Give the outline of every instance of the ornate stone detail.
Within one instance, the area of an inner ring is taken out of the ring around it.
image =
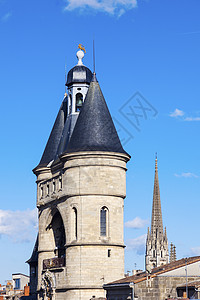
[[[53,274],[47,270],[42,276],[41,283],[41,290],[43,290],[45,300],[50,300],[48,299],[54,300],[55,296],[55,291],[56,285],[55,278],[54,274]]]

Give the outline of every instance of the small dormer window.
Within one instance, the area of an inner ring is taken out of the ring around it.
[[[59,180],[59,190],[62,190],[62,177],[60,175]]]
[[[83,95],[81,93],[77,93],[76,96],[76,112],[80,112],[81,109],[83,104]]]
[[[54,181],[53,183],[53,193],[55,193],[56,189],[56,185]]]
[[[49,196],[49,184],[47,184],[46,188],[47,186],[47,196]]]
[[[40,197],[43,198],[44,194],[43,186],[41,186],[40,189]]]
[[[69,98],[69,114],[71,114],[72,110],[72,95],[70,93]]]

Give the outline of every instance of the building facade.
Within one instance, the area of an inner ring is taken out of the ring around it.
[[[39,299],[52,299],[88,300],[92,298],[98,298],[105,297],[104,284],[124,276],[123,210],[126,193],[126,164],[130,157],[124,150],[121,144],[95,74],[82,64],[84,53],[80,49],[77,53],[78,64],[69,71],[67,78],[68,96],[66,93],[39,165],[33,170],[37,177],[37,205],[39,213],[39,227],[37,251],[37,293]],[[36,256],[34,252],[29,262],[30,266],[34,267],[34,260]]]
[[[161,209],[161,205],[159,185],[158,174],[157,158],[156,156],[155,165],[154,190],[153,195],[152,215],[151,224],[151,232],[148,227],[148,230],[146,244],[145,266],[147,271],[150,272],[153,268],[169,263],[168,242],[166,230],[166,226],[164,232],[163,230],[162,213]]]
[[[184,258],[180,260],[164,265],[154,268],[151,273],[145,272],[135,275],[127,277],[105,285],[104,287],[106,291],[106,300],[131,300],[135,299],[140,300],[153,300],[176,299],[179,297],[181,297],[177,299],[199,299],[200,294],[197,288],[200,284],[200,257],[198,256],[196,257]]]
[[[12,274],[12,280],[7,280],[7,281],[6,285],[2,286],[0,284],[0,300],[16,300],[21,299],[26,296],[29,296],[29,276],[26,275],[21,273],[16,273]]]

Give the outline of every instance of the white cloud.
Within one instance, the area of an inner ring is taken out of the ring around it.
[[[11,14],[13,13],[9,12],[7,13],[3,16],[1,17],[1,21],[4,22],[5,22],[13,15]]]
[[[125,227],[133,228],[135,229],[139,229],[144,227],[148,224],[148,220],[144,220],[139,217],[137,217],[132,220],[128,221],[125,223]]]
[[[183,120],[186,121],[200,121],[200,117],[187,117]]]
[[[95,11],[105,12],[111,15],[116,15],[119,17],[123,14],[124,14],[126,10],[129,10],[134,8],[137,7],[137,0],[68,0],[66,5],[65,10],[71,11],[75,9],[81,10],[82,11],[87,9],[91,9]]]
[[[199,256],[200,254],[200,247],[195,247],[191,248],[191,252],[193,256],[194,255],[197,256],[195,255]]]
[[[14,242],[26,242],[32,240],[32,236],[33,232],[37,229],[37,209],[29,210],[30,209],[23,211],[22,211],[0,210],[0,236],[5,235],[5,236],[9,236]]]
[[[174,111],[175,112],[170,113],[170,117],[179,117],[184,115],[184,112],[183,111],[176,108]]]
[[[190,172],[183,172],[185,173],[178,174],[174,174],[174,176],[178,177],[191,178],[196,178],[200,177],[195,174]]]
[[[145,252],[146,238],[147,235],[145,234],[143,235],[138,237],[134,239],[130,239],[126,241],[127,248],[125,249],[129,250],[133,250],[137,252],[136,253],[140,255],[144,255]]]
[[[177,118],[178,117],[182,117],[181,119],[184,121],[192,122],[193,121],[200,121],[200,117],[196,116],[198,117],[184,117],[183,119],[183,117],[185,114],[185,112],[176,108],[176,109],[168,115],[171,117]]]

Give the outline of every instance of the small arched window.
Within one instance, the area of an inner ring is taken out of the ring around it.
[[[73,233],[74,239],[77,239],[78,232],[77,223],[77,210],[74,206],[73,211]]]
[[[81,109],[83,104],[83,95],[81,93],[77,93],[76,96],[76,112],[80,112]]]
[[[108,215],[107,217],[108,211],[106,207],[102,207],[100,213],[100,235],[102,236],[106,236],[107,234],[107,221]]]

